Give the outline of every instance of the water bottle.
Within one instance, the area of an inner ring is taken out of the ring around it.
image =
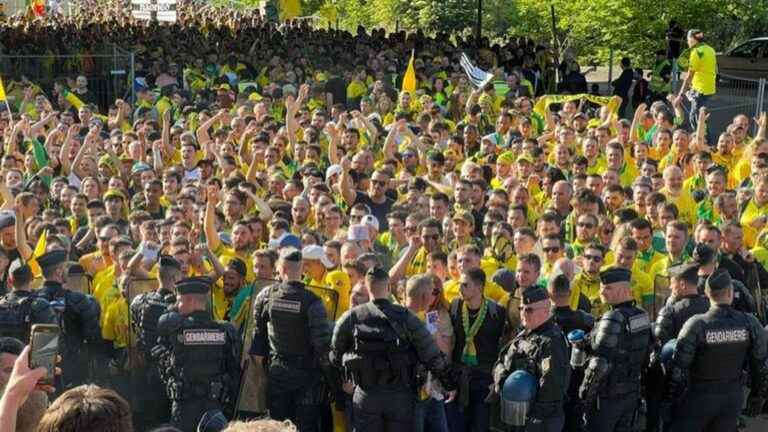
[[[577,329],[568,333],[567,338],[572,347],[570,363],[573,368],[578,368],[583,367],[586,362],[587,356],[586,349],[586,336],[584,330]]]

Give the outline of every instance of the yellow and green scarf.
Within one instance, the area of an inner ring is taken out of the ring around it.
[[[488,300],[483,298],[483,302],[476,318],[474,322],[470,325],[469,313],[469,309],[466,302],[463,303],[462,310],[462,322],[465,335],[465,344],[462,356],[462,363],[469,366],[478,366],[477,351],[474,340],[474,339],[482,325],[486,316],[488,308]]]

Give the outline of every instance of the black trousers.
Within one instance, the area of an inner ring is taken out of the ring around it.
[[[731,432],[735,431],[744,400],[743,392],[739,388],[738,391],[728,391],[721,393],[706,393],[691,391],[685,399],[673,413],[671,426],[669,430],[676,432]]]
[[[611,399],[603,398],[599,398],[597,406],[591,408],[587,415],[586,422],[586,430],[590,432],[630,432],[632,429],[632,422],[634,414],[638,404],[638,394],[630,394],[620,398]]]
[[[275,420],[291,420],[297,427],[299,431],[319,432],[323,411],[320,385],[301,386],[297,387],[293,386],[288,387],[270,383],[267,387],[267,406],[271,418]]]
[[[395,391],[381,390],[366,391],[357,386],[353,395],[353,432],[403,432],[415,430],[415,422],[414,413],[416,401],[416,396],[412,390]]]

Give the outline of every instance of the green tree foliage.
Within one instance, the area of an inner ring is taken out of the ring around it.
[[[606,61],[610,48],[619,56],[627,55],[640,63],[650,63],[654,51],[665,47],[665,33],[669,20],[676,19],[686,28],[700,28],[705,31],[710,42],[718,50],[726,49],[747,38],[768,34],[768,0],[594,0],[584,1],[562,0],[483,0],[483,36],[498,40],[519,36],[526,36],[551,43],[553,37],[551,7],[554,7],[557,37],[585,59]],[[398,28],[411,31],[420,29],[428,33],[445,32],[468,34],[474,31],[477,9],[477,0],[305,0],[305,14],[311,14],[325,2],[336,4],[341,27],[352,31],[359,25],[384,28],[391,32]]]

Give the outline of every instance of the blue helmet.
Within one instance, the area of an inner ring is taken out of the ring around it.
[[[527,413],[531,404],[535,400],[538,387],[537,379],[531,374],[522,370],[517,370],[507,377],[503,385],[501,393],[501,420],[508,425],[520,427],[526,424]]]
[[[503,386],[501,396],[505,400],[512,401],[527,402],[535,399],[538,387],[538,381],[533,375],[523,370],[517,370],[508,376]]]
[[[673,338],[666,342],[662,348],[659,357],[660,361],[664,367],[667,367],[671,361],[676,348],[677,343],[677,339]]]
[[[584,339],[586,335],[584,331],[580,329],[576,329],[568,333],[567,338],[568,340],[571,344],[580,342]]]

